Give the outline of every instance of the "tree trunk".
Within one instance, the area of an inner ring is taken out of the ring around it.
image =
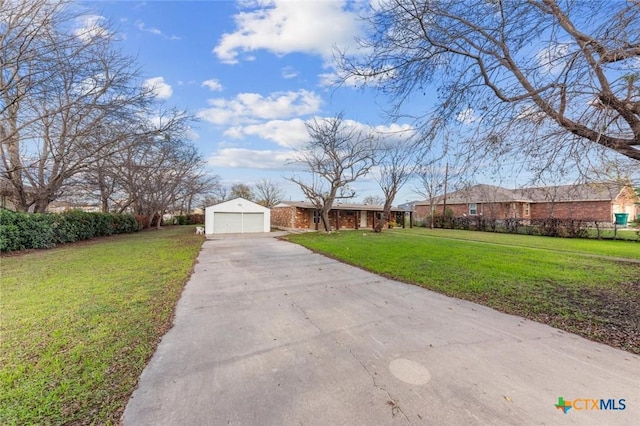
[[[430,229],[434,229],[434,226],[435,206],[432,202],[430,205]]]
[[[109,212],[109,194],[107,190],[107,185],[105,182],[105,177],[101,168],[99,168],[97,172],[97,183],[100,195],[101,210],[104,214]]]
[[[323,208],[320,212],[322,221],[325,231],[326,232],[330,232],[331,230],[330,222],[328,214],[328,210],[327,210]]]
[[[392,204],[397,194],[397,188],[394,186],[386,191],[386,196],[381,219],[374,227],[374,232],[378,233],[382,232],[382,229],[386,226],[389,221],[390,216],[391,212]]]
[[[13,188],[13,200],[14,208],[18,211],[27,212],[29,208],[27,201],[26,191],[24,186],[23,179],[22,165],[20,153],[20,142],[17,125],[17,119],[18,101],[11,104],[7,108],[8,119],[6,121],[8,128],[0,123],[0,140],[4,146],[2,149],[2,158],[7,169],[5,173]]]
[[[381,219],[379,220],[374,229],[374,232],[378,233],[382,232],[382,229],[386,226],[389,221],[390,213],[391,213],[392,201],[394,199],[387,199],[384,205]]]
[[[151,212],[149,215],[147,227],[150,228],[151,228],[153,221],[153,220],[155,216],[155,212]]]

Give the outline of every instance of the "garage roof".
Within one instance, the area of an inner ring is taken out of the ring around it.
[[[231,200],[225,201],[206,208],[216,212],[266,212],[270,211],[270,209],[248,200],[241,198],[236,198]]]

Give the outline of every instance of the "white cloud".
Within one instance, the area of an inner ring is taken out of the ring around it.
[[[216,79],[207,79],[209,80],[205,80],[202,84],[202,87],[206,87],[210,89],[212,91],[220,91],[224,90],[220,82]]]
[[[540,123],[546,118],[546,114],[538,109],[536,106],[530,105],[531,106],[526,106],[521,109],[519,114],[516,117],[517,120],[525,120],[536,123]]]
[[[229,128],[223,135],[231,138],[238,139],[248,136],[257,136],[263,139],[272,141],[283,147],[301,147],[309,138],[308,132],[304,120],[297,118],[292,120],[273,120],[263,123],[244,126],[237,126]]]
[[[197,117],[217,125],[232,125],[238,123],[250,123],[256,120],[272,120],[312,114],[318,111],[322,101],[318,94],[305,90],[300,90],[296,92],[275,92],[266,97],[256,93],[240,93],[234,99],[216,98],[208,101],[211,107],[198,112]]]
[[[172,87],[164,81],[164,77],[156,77],[145,80],[143,87],[152,91],[155,96],[160,99],[169,99],[172,95]]]
[[[136,21],[136,26],[140,31],[147,32],[151,34],[160,36],[166,39],[173,40],[179,40],[182,38],[174,35],[167,35],[163,33],[160,29],[153,27],[147,27],[145,23],[141,21]]]
[[[348,87],[353,87],[358,88],[366,85],[374,87],[378,86],[387,81],[394,78],[397,73],[389,67],[386,70],[375,73],[373,68],[363,68],[359,70],[359,75],[347,75],[339,70],[332,72],[319,74],[320,82],[320,86],[327,86],[344,85]]]
[[[467,125],[472,124],[478,121],[479,119],[475,114],[473,108],[467,108],[466,110],[460,111],[456,117],[456,120],[462,123]]]
[[[282,70],[281,74],[284,79],[291,79],[297,77],[299,74],[293,67],[287,66],[282,69]]]
[[[196,141],[200,139],[200,135],[196,131],[191,128],[188,128],[185,135],[188,139],[192,141]]]
[[[537,59],[542,70],[550,74],[559,74],[567,63],[570,52],[571,45],[567,43],[556,43],[540,50],[537,55]]]
[[[393,123],[389,125],[379,125],[374,127],[375,131],[382,134],[389,135],[393,134],[402,135],[413,135],[415,131],[414,127],[408,124],[401,124]]]
[[[297,118],[289,120],[271,120],[263,123],[244,125],[239,125],[228,128],[224,133],[225,136],[234,139],[242,139],[248,136],[253,136],[274,142],[280,146],[288,148],[299,148],[309,141],[309,136],[306,124],[310,121]],[[415,128],[408,124],[396,124],[372,126],[353,120],[344,120],[344,124],[346,128],[351,128],[366,133],[371,132],[383,137],[387,140],[396,141],[406,140],[415,134]],[[316,117],[319,123],[325,118]]]
[[[74,35],[84,42],[88,42],[97,37],[102,37],[106,38],[111,37],[110,32],[100,24],[106,19],[102,16],[93,14],[89,15],[86,15],[76,18],[76,22],[78,26],[74,31]]]
[[[236,32],[224,34],[213,51],[223,63],[237,63],[239,53],[264,49],[280,55],[296,52],[316,54],[330,61],[335,46],[355,46],[355,38],[360,32],[357,12],[347,8],[347,0],[321,1],[267,0],[258,2],[242,2],[238,5],[245,10],[235,15]]]
[[[102,72],[91,77],[86,78],[81,82],[78,83],[73,86],[74,90],[83,95],[83,96],[90,95],[95,95],[99,92],[103,90],[106,83],[106,76]]]
[[[287,169],[290,162],[294,155],[294,152],[290,151],[260,150],[254,150],[239,148],[225,148],[220,150],[208,159],[208,163],[213,166],[220,167],[242,168],[280,170]]]

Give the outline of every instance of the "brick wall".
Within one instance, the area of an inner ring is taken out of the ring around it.
[[[291,228],[295,227],[294,222],[295,208],[291,207],[279,207],[271,209],[271,226],[278,227]]]
[[[271,208],[271,225],[279,227],[302,229],[316,229],[315,224],[312,223],[313,209],[308,208],[286,207]],[[339,210],[340,225],[339,229],[352,229],[361,228],[361,223],[360,219],[362,212],[356,211]],[[374,215],[377,212],[369,211],[365,211],[367,224],[366,228],[373,228],[374,222]],[[329,219],[332,229],[336,229],[337,210],[332,210],[329,214]],[[390,219],[395,221],[395,215],[393,212]],[[318,225],[318,229],[322,229],[321,221]],[[379,220],[376,218],[375,223]]]
[[[605,221],[613,221],[612,208],[612,203],[609,201],[585,201],[581,202],[568,202],[546,203],[531,203],[531,219],[541,219],[550,217],[557,218],[581,219]]]
[[[587,201],[583,202],[534,203],[530,203],[530,215],[526,217],[524,203],[515,203],[515,209],[513,209],[511,203],[477,203],[477,208],[478,214],[486,218],[502,219],[511,217],[522,218],[540,219],[552,217],[557,218],[590,219],[604,221],[613,221],[612,208],[612,203],[608,201]],[[469,216],[469,209],[468,204],[450,204],[445,207],[452,211],[454,217]],[[415,205],[415,216],[416,220],[426,220],[429,213],[429,205]],[[437,214],[442,214],[443,207],[441,204],[436,206],[436,210]],[[625,199],[627,203],[631,200]]]
[[[629,213],[629,221],[635,220],[640,212],[640,205],[636,205],[635,203],[640,201],[640,199],[636,196],[634,191],[630,188],[625,188],[622,192],[614,201],[612,204],[612,213]]]
[[[356,229],[356,212],[354,211],[335,210],[329,212],[330,221],[332,229],[337,229],[336,224],[336,220],[339,213],[339,219],[340,229]]]
[[[312,222],[312,209],[295,208],[295,217],[294,221],[295,225],[294,228],[305,229],[315,229],[315,225]]]
[[[415,209],[414,216],[414,220],[419,221],[425,221],[430,214],[430,205],[417,205],[413,208]],[[451,209],[454,217],[460,217],[464,215],[468,215],[468,204],[447,204],[446,208],[447,210]],[[439,204],[434,206],[436,215],[443,215],[443,205]]]

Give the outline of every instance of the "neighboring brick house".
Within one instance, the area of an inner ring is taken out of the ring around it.
[[[606,221],[614,222],[614,213],[628,213],[630,220],[635,219],[640,212],[639,200],[631,186],[619,184],[592,183],[588,184],[513,189],[514,190],[483,184],[472,186],[446,195],[446,210],[450,209],[455,217],[466,216],[481,216],[494,219],[516,218],[527,219],[555,218]],[[415,215],[417,220],[424,220],[429,216],[430,202],[424,201],[415,204]],[[435,211],[441,215],[445,207],[445,196],[440,196],[435,199]]]
[[[318,209],[309,201],[287,201],[274,206],[271,210],[271,226],[276,227],[294,229],[307,229],[316,230],[322,227],[321,220]],[[329,219],[332,229],[372,229],[380,219],[383,210],[383,206],[349,204],[337,203],[329,212]],[[404,217],[408,215],[412,224],[412,212],[402,209],[392,208],[392,217],[397,224],[404,227]]]
[[[15,210],[15,205],[13,197],[14,193],[10,183],[6,178],[0,177],[0,208],[8,209],[11,210]]]
[[[60,213],[75,210],[80,210],[86,212],[101,212],[101,207],[95,204],[80,203],[76,203],[68,201],[52,201],[47,208],[47,212],[56,213]]]

